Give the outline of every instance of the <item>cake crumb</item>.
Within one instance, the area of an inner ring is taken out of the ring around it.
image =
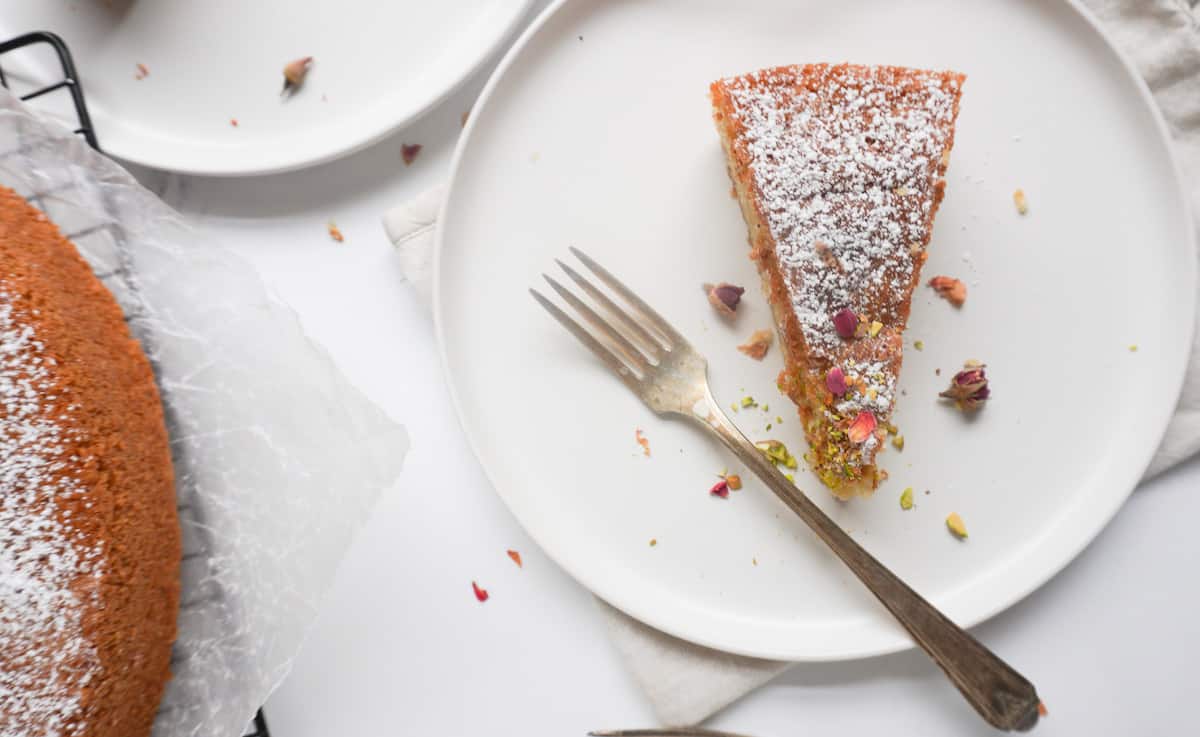
[[[938,295],[956,307],[961,307],[965,302],[967,295],[966,285],[959,279],[942,275],[934,277],[928,282],[928,286],[934,289]]]
[[[136,72],[134,78],[139,81],[148,77],[150,73],[148,67],[144,64],[140,62],[136,64]]]
[[[658,542],[656,538],[651,538],[649,541],[649,547],[653,547],[657,546]]]
[[[635,441],[643,448],[643,456],[650,457],[651,455],[650,445],[648,439],[640,428],[635,428]]]
[[[332,240],[339,243],[344,242],[344,236],[334,221],[330,221],[327,225],[327,231]]]
[[[773,335],[772,331],[760,329],[755,331],[750,337],[747,343],[738,346],[738,350],[755,360],[761,361],[767,353],[773,339]]]

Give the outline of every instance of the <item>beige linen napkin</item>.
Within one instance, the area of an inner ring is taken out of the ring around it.
[[[1145,78],[1172,131],[1195,213],[1200,211],[1200,75],[1200,30],[1191,6],[1183,0],[1083,0]],[[790,667],[793,663],[747,658],[700,647],[657,631],[597,600],[614,644],[649,699],[661,723],[672,725],[692,724],[701,721]],[[402,269],[415,289],[427,303],[431,287],[433,242],[437,216],[444,188],[439,187],[388,212],[383,219],[384,229],[399,251]],[[1179,405],[1146,475],[1152,476],[1200,451],[1200,355],[1194,348]]]

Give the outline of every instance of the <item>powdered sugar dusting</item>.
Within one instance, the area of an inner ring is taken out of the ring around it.
[[[886,324],[898,317],[911,289],[917,252],[927,241],[932,223],[932,205],[939,168],[951,134],[961,77],[896,68],[815,65],[810,67],[783,67],[725,80],[735,121],[743,126],[738,138],[747,153],[765,220],[775,241],[792,305],[801,324],[811,357],[831,360],[845,341],[837,335],[830,317],[843,308]]]
[[[0,674],[0,737],[59,737],[81,733],[79,692],[99,668],[94,648],[82,635],[80,591],[90,589],[102,572],[101,550],[73,528],[63,502],[81,497],[85,491],[74,475],[81,461],[66,450],[70,435],[66,421],[73,409],[65,396],[57,396],[50,371],[54,358],[45,355],[33,328],[20,318],[12,296],[0,289],[0,649],[5,667]]]

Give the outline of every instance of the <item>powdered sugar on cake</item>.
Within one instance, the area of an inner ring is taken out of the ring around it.
[[[0,289],[0,647],[13,656],[9,662],[17,666],[0,674],[0,737],[65,736],[80,733],[80,688],[86,685],[99,666],[95,651],[82,634],[80,593],[94,588],[102,572],[101,551],[72,528],[66,502],[80,499],[86,491],[75,475],[82,460],[69,454],[67,420],[73,410],[66,396],[58,396],[47,369],[54,359],[45,355],[33,328],[22,320],[11,296]]]
[[[742,127],[737,138],[746,149],[764,219],[776,243],[778,259],[811,356],[832,361],[842,344],[830,317],[842,308],[888,324],[899,316],[912,287],[915,254],[927,242],[932,224],[931,210],[940,161],[951,133],[960,78],[923,72],[900,80],[890,68],[816,66],[780,68],[725,80],[735,121]]]

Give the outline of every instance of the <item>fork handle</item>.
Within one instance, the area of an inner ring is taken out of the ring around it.
[[[967,632],[955,624],[859,545],[777,469],[728,419],[709,395],[703,412],[693,416],[710,430],[830,547],[903,626],[923,650],[938,664],[967,700],[988,723],[1002,730],[1027,731],[1035,725],[1039,716],[1039,698],[1031,683]]]

